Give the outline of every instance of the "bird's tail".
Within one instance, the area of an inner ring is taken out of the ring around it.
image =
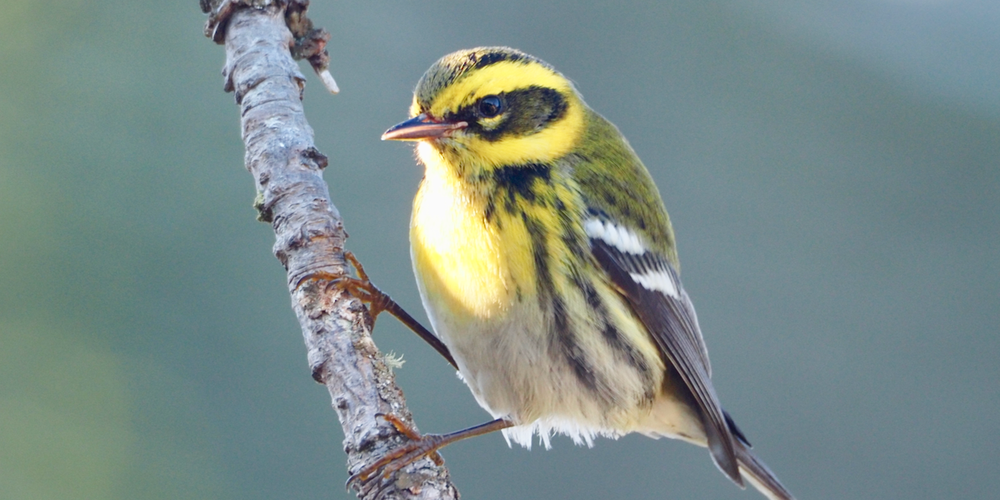
[[[744,478],[770,500],[794,500],[793,495],[785,488],[771,471],[753,452],[749,444],[738,438],[735,441],[735,449],[741,473]]]

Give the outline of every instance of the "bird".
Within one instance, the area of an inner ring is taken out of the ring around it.
[[[382,140],[412,141],[425,173],[414,199],[409,233],[411,258],[421,300],[441,348],[479,403],[495,420],[451,434],[418,436],[395,417],[389,420],[413,440],[353,476],[364,479],[377,473],[388,474],[425,455],[440,460],[437,449],[460,439],[500,430],[508,441],[530,448],[535,434],[548,449],[552,434],[566,435],[578,444],[592,445],[595,437],[615,438],[632,433],[683,440],[707,448],[716,466],[740,488],[748,482],[770,499],[793,500],[793,496],[752,450],[748,440],[722,407],[712,383],[709,357],[692,301],[682,286],[674,231],[658,189],[645,166],[616,126],[588,106],[570,80],[540,59],[510,47],[480,47],[447,54],[429,68],[416,85],[409,118],[385,131]]]

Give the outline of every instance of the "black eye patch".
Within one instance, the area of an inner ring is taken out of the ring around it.
[[[530,86],[501,94],[486,96],[456,113],[456,117],[469,123],[467,131],[476,134],[489,141],[497,141],[507,136],[518,135],[531,135],[544,129],[548,124],[558,120],[565,115],[567,104],[566,99],[557,91],[548,87]],[[500,122],[486,128],[478,121],[482,118],[491,118],[502,115]]]

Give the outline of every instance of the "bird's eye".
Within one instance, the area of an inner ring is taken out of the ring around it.
[[[485,118],[492,118],[498,115],[504,111],[504,101],[498,95],[488,95],[479,100],[478,105],[478,111],[481,116]]]

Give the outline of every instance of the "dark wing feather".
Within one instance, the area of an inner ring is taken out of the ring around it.
[[[738,485],[744,485],[739,470],[733,435],[711,383],[711,372],[707,354],[692,304],[682,287],[677,273],[665,258],[647,250],[641,254],[625,252],[601,239],[593,238],[589,241],[597,261],[621,292],[636,314],[646,327],[661,352],[676,369],[698,404],[712,457],[719,468]],[[648,288],[632,277],[647,275],[652,272],[658,272],[670,277],[678,293],[677,298],[660,291]]]

